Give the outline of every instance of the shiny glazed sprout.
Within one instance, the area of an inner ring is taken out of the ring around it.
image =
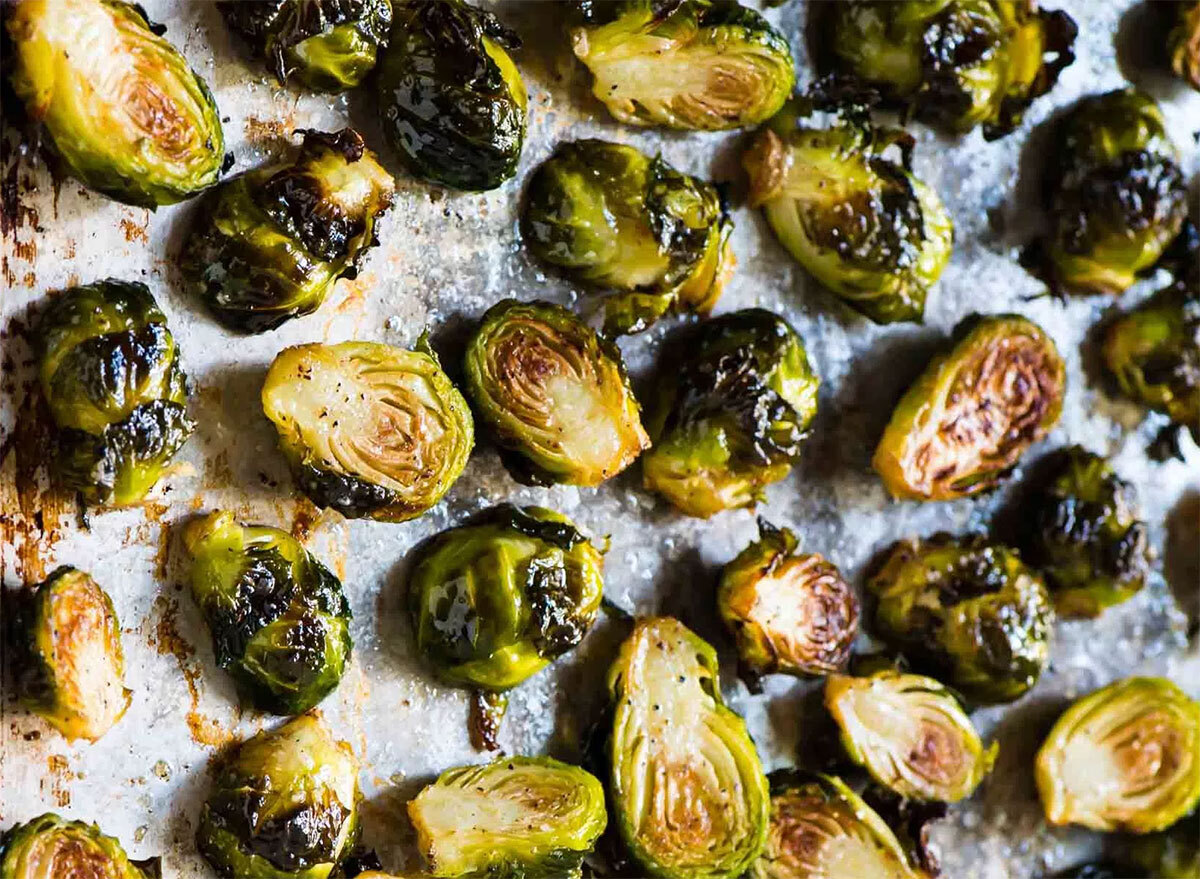
[[[184,544],[191,558],[191,591],[211,631],[217,664],[231,673],[241,694],[256,708],[276,714],[298,714],[314,706],[338,685],[353,647],[349,631],[350,610],[339,580],[287,532],[267,526],[241,526],[229,512],[219,511],[191,521],[183,531]]]
[[[899,401],[874,454],[873,465],[893,498],[919,500],[950,500],[992,489],[1018,462],[1030,445],[1041,440],[1060,417],[1066,380],[1065,368],[1052,339],[1037,325],[1015,314],[968,319],[956,334],[959,339],[948,352],[935,358]]]
[[[43,395],[58,429],[58,450],[51,465],[59,480],[92,504],[123,506],[138,503],[152,489],[195,427],[186,414],[187,390],[176,341],[148,288],[144,284],[111,279],[69,289],[51,300],[41,315],[36,334],[39,378]]]
[[[911,653],[922,665],[974,701],[984,703],[1012,701],[1031,688],[1047,664],[1055,611],[1041,577],[1024,565],[1015,551],[977,537],[957,538],[942,533],[926,540],[909,540],[896,543],[867,584],[877,600],[874,622],[877,634],[895,648]]]
[[[336,509],[341,515],[397,522],[415,518],[436,504],[462,474],[474,442],[474,425],[467,403],[442,370],[435,354],[423,338],[413,352],[376,342],[316,343],[286,348],[273,361],[262,387],[262,403],[265,414],[274,424],[297,486],[319,507]]]
[[[610,800],[617,829],[635,862],[648,876],[693,879],[741,876],[760,855],[765,840],[769,807],[767,783],[755,746],[741,717],[724,705],[719,691],[717,654],[712,647],[672,617],[640,619],[608,672],[612,725],[605,746]]]
[[[545,757],[521,757],[502,758],[482,766],[466,766],[447,770],[408,804],[408,814],[417,834],[417,844],[433,877],[503,877],[579,879],[583,859],[592,849],[606,825],[604,790],[598,779],[582,769]]]
[[[949,261],[954,227],[937,193],[911,174],[908,155],[913,141],[905,132],[845,122],[827,129],[790,126],[792,115],[786,112],[757,135],[742,160],[750,181],[750,205],[761,207],[778,240],[811,275],[850,306],[877,323],[922,320],[927,295]],[[900,163],[884,155],[894,145],[903,153]]]
[[[763,309],[746,309],[705,321],[683,340],[689,343],[677,363],[668,361],[660,368],[659,397],[647,425],[654,445],[642,458],[644,487],[661,494],[687,515],[706,517],[722,510],[750,506],[762,498],[764,487],[786,477],[816,412],[819,379],[810,366],[800,337],[783,318]]]
[[[1036,781],[1048,822],[1055,825],[1074,824],[1101,831],[1151,832],[1165,829],[1195,809],[1200,800],[1200,705],[1165,678],[1134,677],[1115,682],[1073,703],[1058,720],[1036,756]]]
[[[130,691],[124,687],[124,661],[119,622],[111,599],[89,575],[72,567],[60,567],[30,593],[19,594],[6,639],[12,661],[13,682],[21,703],[47,721],[69,740],[97,741],[122,718],[130,703]]]
[[[668,312],[710,313],[736,263],[729,242],[733,224],[716,189],[707,182],[678,172],[659,157],[652,158],[630,146],[593,139],[564,143],[534,173],[528,187],[521,217],[522,240],[537,258],[560,269],[573,280],[606,292],[604,329],[610,335],[641,331]]]
[[[778,672],[797,675],[823,675],[845,666],[857,635],[860,610],[857,595],[835,566],[820,555],[798,553],[798,540],[789,529],[776,529],[760,519],[760,537],[723,568],[717,594],[717,607],[723,622],[736,641],[739,661],[742,670],[756,676]]]
[[[572,49],[593,75],[593,93],[619,121],[628,124],[665,126],[682,129],[720,130],[753,126],[771,117],[787,99],[795,83],[794,64],[787,40],[757,12],[731,0],[680,0],[666,3],[649,0],[621,0],[617,2],[583,1],[581,24],[571,30]]]
[[[234,331],[255,333],[273,329],[293,318],[316,311],[339,278],[354,278],[363,253],[376,242],[376,219],[390,206],[395,182],[354,130],[345,129],[333,134],[305,130],[303,144],[294,158],[245,173],[223,183],[206,198],[205,209],[199,213],[182,251],[180,264],[186,290],[204,303],[223,326]]]
[[[89,187],[123,203],[151,208],[183,201],[217,182],[224,158],[224,140],[217,107],[204,81],[193,72],[184,58],[147,19],[140,6],[120,0],[22,0],[7,11],[6,24],[12,43],[12,85],[31,118],[41,123],[55,151],[71,174]]]
[[[982,125],[984,136],[990,140],[1012,132],[1033,100],[1052,89],[1061,71],[1075,60],[1072,48],[1078,27],[1066,13],[1039,9],[1035,0],[853,0],[828,5],[817,37],[827,49],[831,67],[857,86],[880,91],[888,102],[912,112],[918,118],[948,132],[961,133]]]
[[[1168,42],[1171,68],[1176,75],[1184,80],[1194,89],[1200,91],[1200,2],[1196,0],[1180,0],[1171,4],[1176,16],[1176,22],[1169,35]]]
[[[547,302],[522,303],[507,298],[489,309],[469,342],[464,365],[467,392],[477,412],[506,451],[505,462],[517,480],[535,484],[560,483],[595,486],[625,470],[649,444],[619,350],[566,309]]]
[[[16,824],[0,836],[0,879],[150,879],[159,875],[155,862],[132,862],[117,839],[104,835],[96,825],[78,821],[68,821],[53,813],[46,813],[26,822]]]
[[[970,720],[953,693],[933,678],[886,669],[864,678],[833,674],[825,681],[825,705],[837,723],[845,749],[854,762],[864,767],[876,782],[904,798],[919,801],[957,802],[970,796],[991,769],[999,746],[985,747]]]
[[[218,768],[208,796],[201,810],[196,840],[199,851],[218,874],[229,879],[328,879],[354,846],[359,834],[358,764],[348,743],[335,740],[321,721],[312,715],[301,715],[272,730],[261,732],[240,744]]]
[[[340,92],[359,86],[375,66],[378,52],[387,45],[392,13],[392,0],[224,0],[218,5],[230,27],[242,35],[265,61],[281,84],[294,79],[313,89],[323,92]]]
[[[515,174],[525,135],[527,95],[521,76],[508,51],[520,47],[520,39],[491,13],[457,0],[408,0],[396,7],[390,44],[379,63],[376,79],[380,111],[385,134],[413,174],[431,182],[465,190],[477,191],[495,189]]]

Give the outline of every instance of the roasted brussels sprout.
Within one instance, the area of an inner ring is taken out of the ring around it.
[[[312,715],[301,715],[273,730],[261,732],[241,744],[219,768],[201,813],[196,840],[200,852],[219,875],[239,879],[327,879],[353,848],[359,833],[358,763],[348,744],[333,739],[323,723]]]
[[[60,567],[32,591],[13,594],[15,608],[5,640],[11,653],[14,685],[21,702],[71,740],[96,741],[121,719],[130,703],[130,691],[124,687],[124,660],[118,619],[111,599],[88,574],[71,567]]]
[[[563,483],[594,486],[624,470],[649,444],[619,351],[565,308],[546,302],[521,303],[507,298],[489,309],[468,344],[465,362],[466,389],[480,415],[506,451],[505,462],[518,481],[536,484]]]
[[[230,27],[247,39],[282,84],[293,78],[318,91],[339,92],[358,87],[375,66],[377,54],[387,44],[392,14],[391,0],[221,0],[219,7]]]
[[[648,426],[655,444],[643,458],[644,483],[690,516],[706,517],[722,510],[748,506],[761,499],[764,487],[787,476],[816,411],[819,379],[810,366],[800,337],[781,317],[762,309],[745,309],[704,322],[685,340],[689,343],[680,362],[662,366],[659,397]]]
[[[1046,482],[1030,500],[1032,508],[1026,516],[1019,547],[1025,560],[1043,573],[1060,617],[1095,617],[1106,608],[1129,599],[1143,587],[1148,571],[1146,525],[1136,517],[1132,485],[1117,477],[1105,459],[1076,445],[1054,455]]]
[[[250,171],[224,183],[209,195],[183,248],[180,265],[187,291],[205,303],[219,323],[231,330],[254,333],[273,329],[290,319],[317,310],[339,277],[355,277],[362,254],[375,243],[376,218],[390,206],[395,183],[355,131],[346,128],[334,134],[306,130],[298,156],[285,162]]]
[[[636,862],[649,876],[700,879],[741,876],[760,855],[766,836],[769,807],[768,786],[755,746],[741,718],[722,703],[719,686],[717,654],[711,646],[672,617],[639,619],[609,670],[607,680],[612,708],[605,748],[609,793],[618,832]]]
[[[771,774],[770,822],[765,849],[750,871],[751,879],[853,879],[926,879],[926,874],[911,865],[903,847],[885,821],[843,782],[835,777],[800,773],[794,770],[781,770]]]
[[[912,655],[924,669],[946,676],[947,682],[973,700],[985,703],[1012,701],[1033,686],[1047,663],[1055,610],[1041,578],[1022,563],[1015,551],[977,537],[957,538],[943,533],[926,540],[906,540],[895,544],[867,584],[877,599],[874,623],[879,637]]]
[[[1056,291],[1070,293],[1121,293],[1158,262],[1182,228],[1187,215],[1187,186],[1161,112],[1153,99],[1139,91],[1130,88],[1082,98],[1066,115],[1057,134],[1056,151],[1046,170],[1046,204],[1052,228],[1036,254],[1043,274]]]
[[[771,117],[783,105],[795,83],[794,62],[786,39],[757,12],[731,0],[681,0],[665,3],[648,0],[622,0],[614,3],[583,0],[581,25],[571,30],[572,49],[594,76],[593,93],[621,123],[640,125],[661,125],[681,129],[720,130],[753,126]]]
[[[519,72],[507,50],[521,47],[518,37],[492,14],[457,0],[407,0],[396,8],[389,46],[381,58],[376,79],[384,132],[413,174],[435,183],[471,191],[495,189],[516,172],[525,134],[527,94]]]
[[[73,288],[54,298],[42,313],[36,335],[40,386],[58,430],[59,449],[52,466],[61,482],[92,503],[121,506],[137,503],[151,490],[195,426],[186,414],[187,390],[175,339],[166,325],[166,319],[145,284],[111,279]]]
[[[584,770],[547,757],[515,757],[480,766],[466,766],[447,770],[408,804],[408,814],[417,834],[417,842],[433,877],[580,877],[583,857],[590,852],[606,825],[604,791],[599,781]]]
[[[1038,10],[1036,0],[937,0],[933,3],[910,0],[855,0],[829,4],[824,21],[819,19],[817,39],[827,50],[831,69],[862,88],[878,90],[887,101],[912,111],[918,118],[948,132],[963,133],[981,124],[988,140],[1010,133],[1020,122],[1028,105],[1053,87],[1062,69],[1074,62],[1072,47],[1078,29],[1071,17],[1060,11]]]
[[[1073,703],[1052,728],[1036,757],[1036,780],[1047,819],[1053,825],[1076,824],[1096,830],[1147,833],[1165,829],[1193,810],[1200,801],[1200,705],[1165,678],[1134,677],[1114,682]]]
[[[920,801],[957,802],[970,796],[992,767],[999,746],[984,747],[972,723],[952,692],[930,677],[887,670],[863,678],[832,674],[825,682],[825,705],[839,726],[842,742],[853,761],[866,768],[874,780],[902,797]]]
[[[278,714],[298,714],[314,706],[338,685],[353,646],[349,632],[350,610],[338,579],[287,532],[266,526],[241,526],[229,512],[219,511],[189,522],[183,532],[183,541],[191,558],[190,589],[211,630],[216,664],[232,673],[241,694],[258,709]]]
[[[121,0],[22,0],[7,10],[6,23],[12,42],[12,85],[32,119],[39,121],[66,169],[85,185],[121,202],[151,208],[185,200],[217,182],[224,159],[224,140],[217,107],[204,81],[190,69],[185,59],[147,19],[139,5]]]
[[[677,171],[659,157],[651,158],[630,146],[598,140],[581,140],[563,144],[535,172],[528,188],[520,225],[526,246],[540,259],[565,271],[573,280],[613,292],[605,299],[605,332],[611,335],[641,331],[670,310],[707,314],[715,304],[736,263],[729,242],[733,224],[717,191],[711,184]]]
[[[820,555],[798,553],[798,540],[789,529],[776,529],[760,519],[760,539],[751,544],[723,568],[717,594],[717,607],[724,623],[736,640],[739,662],[743,672],[758,675],[779,672],[796,675],[823,675],[845,666],[858,631],[859,598],[835,566]]]
[[[1066,380],[1065,368],[1052,339],[1036,324],[1015,314],[970,318],[956,331],[957,341],[948,352],[935,358],[898,402],[874,455],[873,465],[894,498],[920,500],[950,500],[992,489],[1017,463],[1029,446],[1043,438],[1060,416]]]
[[[0,879],[150,879],[158,873],[151,869],[156,862],[132,862],[118,840],[102,833],[97,825],[76,821],[68,821],[53,813],[46,813],[27,822],[15,825],[0,836]]]
[[[419,516],[438,502],[461,475],[473,446],[474,426],[467,403],[442,370],[436,356],[423,337],[414,352],[374,342],[317,343],[286,348],[276,356],[266,376],[262,392],[263,411],[275,425],[298,487],[318,506],[332,508],[346,516],[400,522]]]
[[[1186,81],[1193,89],[1200,90],[1200,3],[1195,0],[1181,0],[1172,4],[1176,15],[1176,22],[1168,37],[1171,67],[1175,74]]]
[[[789,114],[782,114],[773,127],[762,128],[742,160],[750,179],[750,205],[761,206],[779,241],[807,271],[849,305],[877,323],[921,320],[928,291],[940,276],[949,259],[953,240],[953,224],[938,195],[910,172],[908,156],[913,140],[901,131],[845,122],[828,129],[788,128]],[[887,149],[899,145],[903,163],[884,157]]]

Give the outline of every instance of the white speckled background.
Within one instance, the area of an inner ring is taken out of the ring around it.
[[[709,609],[715,571],[756,534],[752,511],[729,512],[706,522],[686,519],[640,489],[632,471],[597,490],[522,488],[506,477],[494,452],[481,447],[446,500],[418,521],[398,525],[347,521],[292,499],[287,471],[257,400],[265,367],[282,346],[314,340],[373,339],[408,346],[429,326],[445,352],[455,351],[455,333],[501,296],[576,303],[576,290],[539,270],[520,248],[515,215],[524,179],[561,139],[597,135],[660,151],[682,170],[730,182],[735,205],[743,187],[736,158],[744,135],[666,135],[620,127],[595,103],[558,27],[562,8],[553,2],[502,2],[494,8],[526,41],[517,59],[531,94],[528,139],[517,179],[485,196],[452,193],[408,179],[384,147],[367,93],[336,101],[278,88],[228,35],[212,3],[153,0],[145,6],[213,87],[239,172],[277,153],[291,128],[358,125],[398,175],[399,195],[356,282],[343,282],[319,312],[254,338],[228,336],[180,292],[173,261],[191,206],[149,212],[112,203],[67,180],[56,188],[40,164],[4,152],[4,170],[21,195],[16,226],[4,229],[0,327],[3,379],[0,397],[0,571],[6,588],[34,582],[60,563],[89,570],[114,598],[123,626],[133,705],[121,723],[98,743],[72,745],[6,699],[0,706],[0,828],[49,810],[98,822],[138,856],[164,855],[167,877],[207,875],[191,844],[210,760],[222,744],[275,721],[239,711],[229,679],[214,666],[206,632],[186,591],[171,528],[197,511],[228,506],[243,519],[294,528],[343,579],[354,613],[355,661],[322,711],[362,759],[366,836],[393,870],[416,868],[402,806],[420,784],[445,767],[482,758],[466,742],[466,694],[437,685],[415,659],[400,599],[405,554],[416,542],[497,501],[536,502],[563,510],[594,536],[612,535],[605,577],[611,599],[642,612],[675,612],[730,654]],[[1012,136],[988,145],[977,132],[954,142],[917,125],[916,172],[941,193],[957,224],[954,258],[930,299],[925,326],[878,327],[850,315],[788,259],[760,218],[741,205],[736,209],[738,269],[718,310],[761,305],[783,312],[800,332],[823,382],[816,430],[791,478],[770,488],[759,514],[798,531],[806,548],[824,553],[854,577],[873,553],[900,537],[983,527],[1002,495],[946,504],[890,503],[867,461],[891,407],[937,340],[970,311],[1021,311],[1048,328],[1067,360],[1070,382],[1063,419],[1043,448],[1076,441],[1113,456],[1120,472],[1136,484],[1158,550],[1174,517],[1176,586],[1195,597],[1200,450],[1188,444],[1186,461],[1148,464],[1143,451],[1158,422],[1138,423],[1139,410],[1107,400],[1084,373],[1080,342],[1111,302],[1101,299],[1025,301],[1042,288],[1016,264],[1016,246],[1040,223],[1029,173],[1048,146],[1036,124],[1081,94],[1123,85],[1113,41],[1136,60],[1143,7],[1101,0],[1051,0],[1077,18],[1079,58]],[[145,508],[96,514],[82,531],[70,501],[44,484],[25,330],[29,310],[50,290],[111,275],[147,282],[168,315],[194,386],[192,412],[200,427]],[[1065,865],[1096,842],[1087,834],[1049,829],[1040,818],[1029,765],[1039,736],[1068,698],[1133,672],[1165,673],[1200,695],[1200,665],[1164,582],[1092,622],[1059,624],[1052,668],[1032,694],[1010,707],[978,712],[979,726],[1004,744],[995,774],[936,834],[950,879],[1029,879]],[[616,631],[602,622],[578,651],[515,691],[501,739],[509,752],[553,751],[569,757],[597,704]],[[749,719],[768,768],[788,765],[804,742],[803,696],[813,686],[777,676],[755,697],[729,676],[725,693]],[[1153,71],[1126,71],[1160,98],[1192,174],[1200,167],[1194,134],[1200,127],[1200,97]],[[811,79],[803,39],[804,5],[792,0],[766,13],[792,40],[803,84]],[[621,343],[634,372],[644,381],[668,322]],[[1121,299],[1127,305],[1157,288],[1150,280]]]

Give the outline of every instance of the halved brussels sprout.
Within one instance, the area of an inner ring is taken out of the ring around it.
[[[27,822],[16,824],[0,836],[0,879],[151,879],[158,876],[157,862],[132,862],[118,840],[102,833],[97,825],[76,821],[68,821],[53,813],[46,813]]]
[[[18,593],[16,609],[6,638],[13,656],[13,679],[18,697],[25,706],[51,724],[69,740],[96,741],[121,719],[130,704],[130,691],[124,687],[124,662],[119,623],[112,601],[88,574],[66,565],[57,569],[30,593]]]
[[[1171,67],[1175,74],[1186,81],[1193,89],[1200,90],[1200,2],[1196,0],[1184,0],[1172,4],[1177,20],[1168,37]]]
[[[982,124],[985,138],[993,140],[1010,132],[1019,124],[1028,105],[1053,87],[1061,71],[1074,61],[1073,44],[1077,31],[1075,23],[1065,12],[1038,10],[1036,0],[939,0],[930,3],[907,0],[854,0],[830,4],[817,39],[827,48],[834,70],[865,88],[879,90],[887,101],[910,110],[920,119],[946,131],[962,133]]]
[[[527,96],[521,76],[507,50],[520,48],[520,39],[491,13],[457,0],[407,0],[396,8],[390,43],[379,63],[377,78],[378,98],[385,134],[413,174],[432,182],[471,191],[493,190],[515,174],[525,135]]]
[[[736,640],[741,669],[756,676],[778,672],[797,675],[823,675],[846,666],[857,633],[860,610],[858,596],[836,567],[819,554],[799,554],[797,537],[788,529],[777,529],[760,519],[760,539],[748,546],[723,568],[717,594],[717,607],[724,623]]]
[[[1056,134],[1057,150],[1046,172],[1046,199],[1052,228],[1041,250],[1044,258],[1043,272],[1054,289],[1069,293],[1121,293],[1158,262],[1182,228],[1187,215],[1187,187],[1176,149],[1166,130],[1162,112],[1151,97],[1135,89],[1129,88],[1083,98],[1068,112]]]
[[[885,821],[843,782],[836,777],[781,770],[771,774],[770,820],[765,849],[749,872],[752,879],[913,879],[927,879],[926,874],[911,865],[903,847]]]
[[[563,483],[594,486],[623,471],[649,444],[619,350],[566,309],[547,302],[522,303],[507,298],[489,309],[469,343],[465,360],[466,389],[476,409],[508,453],[504,460],[517,480],[535,484]]]
[[[974,701],[987,703],[1012,701],[1032,687],[1048,662],[1051,633],[1055,617],[1052,602],[1040,576],[1024,565],[1015,551],[977,537],[958,538],[942,533],[925,540],[903,540],[893,547],[867,585],[877,598],[875,624],[878,635],[895,647],[908,653]]]
[[[1114,682],[1073,703],[1054,725],[1036,757],[1036,780],[1047,819],[1053,825],[1075,824],[1101,831],[1147,833],[1165,829],[1195,809],[1200,800],[1200,705],[1167,679],[1136,677]]]
[[[641,125],[661,125],[681,129],[722,130],[757,125],[778,111],[795,85],[794,62],[786,39],[757,12],[731,0],[681,0],[665,3],[654,0],[624,0],[617,2],[583,2],[583,24],[571,30],[572,50],[594,76],[593,93],[621,123]]]
[[[985,748],[970,720],[953,693],[933,678],[886,669],[864,678],[832,674],[825,682],[825,705],[839,726],[842,742],[853,761],[866,769],[875,781],[906,799],[955,803],[970,796],[991,769],[999,745]]]
[[[1066,381],[1065,367],[1052,339],[1036,324],[1016,314],[969,318],[956,332],[958,339],[950,351],[935,358],[897,404],[874,455],[873,464],[891,495],[897,499],[950,500],[992,489],[1016,465],[1029,446],[1043,438],[1060,417]]]
[[[741,717],[724,705],[720,694],[717,655],[712,647],[672,617],[639,619],[606,677],[612,708],[612,724],[605,748],[610,796],[619,833],[637,864],[650,876],[701,879],[741,876],[760,855],[766,837],[769,808],[768,786],[755,746]]]
[[[359,86],[375,66],[377,54],[387,43],[392,14],[391,0],[221,0],[219,7],[230,27],[247,39],[282,84],[294,77],[310,88],[324,92],[340,92]]]
[[[416,518],[437,503],[461,475],[473,445],[475,427],[466,401],[441,368],[436,356],[423,337],[414,352],[375,342],[316,343],[286,348],[275,357],[261,389],[263,410],[276,427],[282,449],[298,486],[318,507],[333,508],[345,516],[397,522]]]
[[[201,812],[196,840],[199,851],[218,874],[231,879],[327,879],[354,847],[360,830],[358,763],[348,743],[335,740],[321,721],[311,715],[302,715],[273,730],[260,732],[244,742],[221,764]]]
[[[1146,525],[1136,515],[1132,485],[1116,476],[1105,459],[1077,445],[1056,454],[1046,482],[1033,498],[1019,547],[1027,562],[1041,571],[1050,587],[1058,614],[1067,617],[1095,617],[1107,607],[1123,602],[1138,592],[1144,585],[1148,570]]]
[[[186,414],[186,378],[180,366],[178,348],[164,316],[145,284],[111,279],[69,289],[52,300],[42,313],[36,333],[40,385],[58,430],[59,448],[52,465],[60,481],[92,503],[121,506],[137,503],[148,493],[195,426]]]
[[[121,0],[22,0],[9,8],[5,23],[12,41],[12,86],[32,119],[39,121],[68,170],[85,185],[121,202],[151,208],[184,200],[217,182],[224,160],[224,140],[217,107],[204,81],[191,70],[183,56],[161,35],[161,28],[150,23],[139,5]]]
[[[583,857],[591,851],[607,823],[602,783],[582,769],[545,757],[523,757],[517,756],[478,766],[466,766],[447,770],[408,804],[408,814],[417,834],[418,845],[433,877],[580,877]]]
[[[350,610],[339,579],[287,532],[267,526],[241,526],[230,512],[218,511],[190,522],[183,530],[183,540],[191,559],[191,591],[211,631],[216,664],[230,672],[243,696],[258,709],[277,714],[300,714],[318,703],[339,684],[353,645],[349,631]]]
[[[182,250],[180,267],[187,290],[206,304],[215,318],[230,330],[254,333],[270,330],[295,317],[316,311],[340,277],[354,278],[363,253],[376,243],[376,220],[390,205],[395,183],[356,131],[347,128],[333,134],[305,130],[299,154],[287,161],[251,171],[223,183],[209,195]]]
[[[609,335],[641,331],[669,311],[709,313],[719,297],[736,261],[729,244],[733,224],[716,189],[707,182],[678,172],[660,157],[650,158],[631,146],[592,139],[565,143],[533,173],[521,218],[522,238],[536,257],[563,270],[575,281],[613,292],[605,300],[605,330]]]
[[[789,128],[790,113],[783,113],[776,128],[762,128],[742,160],[750,179],[750,205],[761,206],[779,241],[807,271],[849,305],[878,324],[921,320],[928,291],[940,276],[949,259],[953,240],[953,224],[936,192],[912,175],[908,157],[913,140],[902,131],[842,122],[829,129]],[[883,157],[888,148],[899,145],[903,163]]]
[[[654,445],[643,459],[644,486],[661,494],[689,516],[706,517],[722,510],[748,506],[761,499],[764,487],[786,477],[816,412],[819,379],[810,366],[800,337],[782,317],[763,309],[746,309],[703,322],[686,340],[688,344],[679,363],[669,363],[662,368],[659,397],[648,426]]]

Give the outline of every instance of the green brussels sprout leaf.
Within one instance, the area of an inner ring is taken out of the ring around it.
[[[53,813],[46,813],[26,822],[16,824],[0,836],[0,879],[153,879],[159,876],[157,861],[137,862],[130,861],[118,840],[103,834],[97,826],[79,821],[68,821]]]

